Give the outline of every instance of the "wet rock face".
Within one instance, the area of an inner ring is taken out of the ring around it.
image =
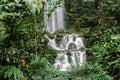
[[[74,43],[70,43],[68,47],[68,49],[75,50],[73,49],[77,49],[77,47]]]

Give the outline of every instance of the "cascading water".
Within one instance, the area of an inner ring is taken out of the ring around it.
[[[45,16],[46,30],[48,31],[52,34],[53,33],[57,30],[61,29],[65,29],[64,24],[64,2],[62,1],[59,8],[58,6],[54,12],[52,12],[51,17],[50,16],[48,20],[48,17],[45,13],[44,18]],[[52,0],[50,1],[46,4],[45,9],[46,11],[53,7],[53,6],[55,3],[54,2],[56,1]]]
[[[81,66],[83,62],[87,61],[86,60],[86,56],[85,47],[83,43],[82,38],[80,37],[76,34],[67,34],[63,36],[61,41],[57,44],[56,41],[57,36],[55,35],[51,38],[50,36],[46,35],[44,36],[49,40],[48,45],[48,46],[53,47],[51,48],[57,50],[57,56],[53,65],[55,68],[60,70],[61,71],[65,71],[69,70],[67,68],[71,66],[78,65],[80,65]],[[65,31],[64,24],[64,11],[63,13],[64,8],[63,1],[61,4],[61,7],[57,8],[53,13],[46,24],[47,24],[46,30],[48,30],[51,34],[55,31],[59,29],[64,29]],[[47,5],[48,7],[48,4]]]
[[[61,71],[66,71],[69,66],[79,65],[81,66],[84,61],[85,63],[86,59],[85,47],[81,38],[82,37],[80,37],[76,34],[71,34],[69,35],[67,34],[64,36],[63,37],[59,44],[56,43],[56,36],[52,39],[50,38],[46,35],[45,35],[48,40],[49,40],[48,45],[54,49],[57,50],[58,54],[57,52],[57,56],[54,63],[54,67],[60,70]]]

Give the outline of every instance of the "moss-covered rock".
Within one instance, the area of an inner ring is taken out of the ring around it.
[[[44,34],[49,34],[51,33],[47,30],[44,30]]]
[[[61,29],[57,30],[53,33],[56,34],[65,34],[65,30]]]
[[[69,34],[76,33],[75,28],[69,28],[71,29],[67,30],[66,34]]]

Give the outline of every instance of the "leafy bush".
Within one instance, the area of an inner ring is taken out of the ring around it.
[[[33,72],[29,74],[31,74],[31,78],[34,80],[40,80],[38,79],[47,80],[113,80],[112,77],[109,76],[106,71],[103,70],[99,64],[94,62],[95,63],[89,62],[87,63],[80,67],[81,66],[74,66],[70,68],[69,69],[68,71],[64,72],[54,69],[50,63],[49,63],[47,59],[43,57],[44,58],[40,57],[42,58],[38,58],[37,60],[31,62],[29,65],[32,71],[29,72]]]
[[[119,66],[120,61],[119,56],[119,46],[120,42],[119,38],[120,30],[119,24],[120,20],[118,16],[120,16],[120,9],[119,11],[120,3],[119,5],[120,1],[118,0],[91,0],[93,1],[87,0],[65,0],[66,6],[66,12],[67,18],[66,16],[67,24],[69,27],[71,32],[76,32],[76,33],[81,34],[82,37],[84,37],[86,48],[87,46],[87,57],[88,61],[93,61],[97,60],[101,65],[101,67],[116,79],[118,80],[120,75],[119,76],[120,72]],[[71,31],[71,27],[72,27],[72,31]]]
[[[112,76],[111,78],[107,73],[107,72],[104,71],[99,64],[94,62],[95,63],[91,62],[89,62],[85,64],[81,67],[77,66],[70,69],[70,71],[68,71],[68,75],[69,79],[74,80],[112,80]]]
[[[103,36],[103,38],[98,44],[93,46],[94,51],[96,51],[98,61],[99,61],[100,64],[101,62],[103,69],[104,69],[108,71],[109,71],[110,75],[114,76],[116,78],[114,79],[119,79],[120,75],[119,76],[120,70],[119,68],[120,64],[119,66],[120,60],[119,56],[120,58],[119,52],[120,54],[120,37],[118,29],[119,31],[120,29],[119,27],[113,27],[110,29],[106,29],[104,33],[105,33]]]
[[[34,77],[40,76],[41,79],[45,79],[43,78],[48,75],[49,72],[47,71],[50,69],[51,65],[46,58],[42,57],[43,58],[38,57],[34,60],[31,61],[33,62],[29,62],[31,63],[27,66],[30,67],[32,71],[29,72],[33,72],[29,74],[31,74],[31,78],[34,79]]]
[[[80,0],[65,0],[66,14],[66,18],[67,22],[66,20],[67,24],[66,24],[68,29],[70,29],[72,27],[80,28],[81,26],[85,27],[83,26],[89,26],[91,25],[87,22],[89,21],[87,21],[89,17],[92,18],[90,17],[94,18],[92,20],[93,24],[90,24],[92,25],[95,24],[93,23],[97,21],[96,18],[96,9],[95,8],[94,1],[92,1],[86,0],[88,1]],[[95,14],[94,16],[92,16],[94,12]]]
[[[39,79],[44,80],[62,80],[60,79],[64,80],[68,80],[66,79],[66,75],[63,73],[57,70],[52,67],[51,63],[49,63],[48,59],[44,57],[38,57],[34,60],[32,60],[32,63],[31,61],[29,65],[28,63],[28,67],[29,69],[27,70],[31,70],[29,73],[29,78],[31,78],[33,80],[41,80]]]
[[[47,41],[44,36],[43,30],[44,24],[44,19],[43,15],[45,11],[44,10],[43,8],[46,1],[46,0],[25,0],[0,0],[0,63],[1,61],[0,66],[2,67],[13,66],[15,67],[5,68],[5,69],[9,71],[10,69],[10,71],[15,68],[16,71],[18,71],[20,67],[20,72],[15,74],[15,71],[11,73],[5,75],[5,77],[3,76],[5,78],[13,80],[19,79],[17,80],[23,80],[28,78],[28,76],[27,74],[32,70],[29,70],[27,66],[31,61],[31,60],[35,60],[40,53],[42,56],[49,57],[49,58],[52,64],[53,60],[55,54],[52,54],[54,51],[47,48]],[[57,4],[55,5],[53,5],[53,7],[58,5],[59,3],[60,5],[60,0],[58,0]],[[20,78],[22,74],[25,74],[24,75],[24,79],[22,78]],[[49,55],[45,55],[49,53],[50,53]],[[52,13],[52,12],[54,9],[50,12]],[[0,68],[3,69],[4,72],[4,68]],[[51,53],[49,52],[50,50],[51,52]],[[21,74],[21,75],[17,75],[20,74]]]
[[[3,66],[5,67],[0,67],[0,77],[2,77],[3,75],[4,79],[10,80],[14,80],[12,79],[17,80],[24,80],[24,76],[22,71],[18,68],[14,66]]]

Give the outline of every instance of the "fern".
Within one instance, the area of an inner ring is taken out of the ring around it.
[[[34,77],[38,78],[36,77],[40,78],[39,77],[43,78],[42,77],[47,75],[49,73],[48,70],[49,68],[50,70],[51,65],[45,57],[42,57],[42,58],[38,56],[37,58],[36,56],[36,59],[31,61],[29,65],[28,64],[29,68],[33,69],[32,70],[31,73],[32,71],[31,75],[32,74],[31,76],[33,80],[36,80]]]
[[[85,66],[78,67],[80,66],[75,66],[71,68],[70,67],[70,71],[68,71],[68,78],[72,80],[113,80],[113,78],[106,73],[107,72],[103,70],[99,64],[95,62],[96,63],[90,62],[87,63],[83,65]]]
[[[31,73],[29,73],[32,80],[68,80],[66,75],[68,75],[66,73],[58,71],[59,70],[54,69],[50,63],[49,62],[47,58],[45,57],[38,56],[37,58],[36,56],[36,59],[31,61],[29,65],[28,65],[30,69],[31,67]]]
[[[17,68],[14,66],[7,66],[3,67],[0,67],[0,75],[4,77],[5,79],[10,80],[24,80],[24,77],[22,71],[18,68]]]

